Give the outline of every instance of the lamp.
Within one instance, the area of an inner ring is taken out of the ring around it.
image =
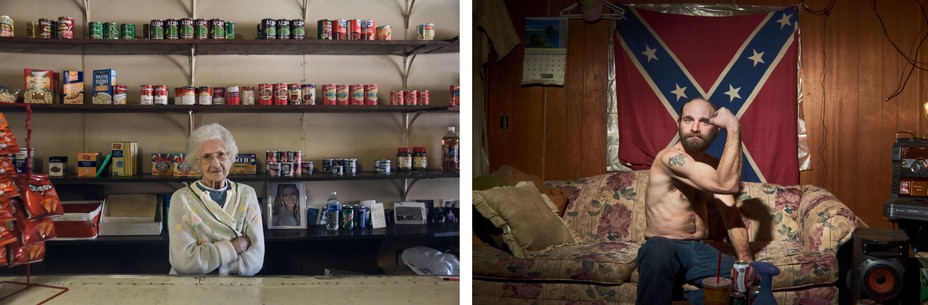
[[[602,0],[578,0],[584,20],[588,22],[594,22],[602,18],[603,11],[603,5]]]

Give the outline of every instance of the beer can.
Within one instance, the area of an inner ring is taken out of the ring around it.
[[[14,20],[10,16],[6,15],[0,15],[0,37],[14,37]],[[27,30],[28,33],[28,27]]]
[[[240,105],[240,90],[239,86],[230,86],[226,88],[226,104],[229,105]]]
[[[196,19],[194,22],[194,39],[209,39],[209,21],[205,19]]]
[[[348,40],[361,40],[361,35],[360,20],[358,19],[348,19],[347,22]]]
[[[365,84],[364,87],[364,105],[374,106],[378,105],[378,86],[375,84]]]
[[[277,19],[266,18],[262,20],[260,28],[262,29],[264,33],[262,36],[266,39],[277,39]]]
[[[377,27],[377,40],[392,40],[392,31],[390,26],[388,25],[385,25]]]
[[[209,39],[225,39],[225,21],[217,18],[218,19],[210,19],[209,23],[210,23]]]
[[[364,105],[364,85],[359,84],[357,85],[350,85],[348,91],[349,89],[349,105]]]
[[[167,105],[168,101],[167,94],[167,85],[153,85],[153,104],[158,105]]]
[[[153,89],[152,85],[141,85],[140,88],[140,104],[145,105],[152,105],[153,103],[154,98],[153,93]]]
[[[305,33],[305,22],[301,19],[295,19],[291,20],[291,38],[294,39],[304,39]]]
[[[273,105],[273,99],[274,93],[272,84],[267,83],[263,83],[258,85],[258,96],[256,101],[258,105]]]
[[[333,40],[333,20],[326,19],[322,19],[317,21],[317,39],[322,40]]]
[[[390,96],[390,104],[393,105],[404,105],[405,103],[404,91],[400,90],[401,91],[391,91]]]
[[[337,84],[336,87],[336,93],[337,105],[348,105],[350,104],[349,99],[349,90],[348,85],[341,84]]]
[[[348,230],[353,230],[355,227],[355,217],[356,211],[354,206],[346,205],[342,207],[341,214],[341,225],[338,227]]]
[[[290,39],[290,20],[288,19],[280,19],[278,20],[277,21],[277,38],[280,39]]]
[[[302,84],[288,84],[288,105],[301,105],[303,96],[302,91]]]
[[[435,33],[434,28],[434,24],[432,23],[427,23],[417,26],[417,39],[420,40],[433,40],[434,38]]]
[[[197,92],[198,99],[197,100],[199,105],[211,105],[213,100],[212,99],[212,88],[209,86],[200,86]]]
[[[454,85],[450,85],[450,95],[449,106],[451,107],[455,107],[460,106],[460,86],[461,85],[458,84]]]
[[[409,90],[405,92],[405,105],[410,106],[418,105],[418,91],[416,90]]]
[[[99,22],[88,22],[88,34],[90,39],[98,40],[103,38],[103,23]],[[36,22],[36,26],[34,36],[30,36],[36,38],[37,38],[38,32],[38,25]],[[163,31],[162,34],[163,37]]]
[[[74,19],[70,17],[58,17],[58,24],[57,31],[59,39],[74,39]]]
[[[423,90],[419,92],[419,95],[417,103],[419,105],[429,105],[430,94],[429,90]]]
[[[225,21],[225,39],[230,40],[234,40],[235,36],[235,23],[232,21]]]
[[[191,18],[182,18],[179,22],[179,39],[193,39],[195,36],[195,20]]]
[[[255,103],[255,99],[254,88],[251,86],[242,86],[241,89],[240,96],[242,105],[254,105]]]
[[[149,24],[149,39],[156,39],[160,40],[165,38],[164,25],[164,20],[160,19],[152,19]]]
[[[376,40],[376,29],[374,21],[370,19],[364,19],[360,20],[361,40]]]
[[[316,91],[316,89],[315,84],[302,84],[302,86],[303,104],[308,105],[315,105]]]
[[[347,20],[342,19],[338,19],[332,21],[333,34],[334,40],[348,40],[348,24]]]
[[[749,264],[743,260],[739,260],[734,263],[732,268],[734,272],[733,279],[733,285],[732,290],[744,294],[748,292],[748,288],[750,284],[751,279],[748,278],[747,271]]]
[[[324,94],[323,105],[337,105],[337,86],[334,84],[325,84],[321,87]]]
[[[164,38],[167,39],[174,40],[179,39],[179,21],[176,19],[166,19],[164,22]]]
[[[212,104],[215,105],[224,105],[225,103],[225,87],[214,87],[212,93]]]

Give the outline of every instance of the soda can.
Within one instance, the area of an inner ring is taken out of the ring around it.
[[[212,99],[212,88],[208,86],[200,86],[197,92],[198,99],[197,100],[199,105],[211,105],[213,100]]]
[[[179,22],[179,39],[193,39],[195,36],[195,23],[194,19],[190,18],[182,18]]]
[[[140,104],[145,105],[152,105],[153,103],[154,98],[153,93],[153,89],[152,85],[141,85],[140,88]]]
[[[405,105],[410,106],[418,105],[418,94],[417,90],[409,90],[405,92]]]
[[[348,40],[361,40],[361,29],[360,20],[358,19],[350,19],[347,21],[348,27],[347,26],[348,34]]]
[[[337,105],[348,105],[350,104],[349,99],[349,90],[348,85],[341,84],[337,84],[336,87],[336,95]]]
[[[231,21],[225,21],[225,39],[230,40],[234,40],[235,36],[235,23]]]
[[[195,27],[194,30],[194,39],[209,39],[209,21],[205,19],[196,19],[194,22]]]
[[[324,94],[323,105],[337,105],[337,86],[333,84],[325,84],[321,87]]]
[[[419,105],[429,105],[430,94],[429,90],[423,90],[419,92],[419,95],[417,103]]]
[[[305,33],[305,22],[301,19],[294,19],[290,21],[292,30],[291,31],[291,38],[294,39],[304,39]]]
[[[278,20],[277,21],[277,38],[280,39],[290,39],[290,20],[288,19],[280,19]]]
[[[375,84],[365,84],[364,87],[364,105],[374,106],[378,105],[378,86]]]
[[[333,20],[332,29],[333,27],[333,34],[334,40],[348,40],[348,22],[343,19]]]
[[[368,222],[370,218],[370,212],[365,206],[361,205],[356,205],[356,227],[362,229],[366,229],[368,226]]]
[[[333,40],[333,20],[326,19],[322,19],[317,21],[317,39],[322,40]]]
[[[316,89],[315,84],[302,84],[302,86],[303,104],[308,105],[315,105]]]
[[[404,91],[400,90],[401,91],[391,91],[390,98],[390,104],[393,105],[404,105],[405,103]]]
[[[435,33],[434,28],[434,24],[432,23],[427,23],[417,26],[417,39],[420,40],[433,40],[434,38]]]
[[[240,96],[242,105],[254,105],[255,103],[255,99],[254,88],[251,86],[242,86],[241,89]]]
[[[361,40],[376,40],[376,29],[374,21],[370,19],[364,19],[360,21]]]
[[[14,20],[10,16],[6,15],[0,15],[0,37],[14,37]],[[29,31],[27,22],[27,24],[27,34]]]
[[[167,85],[153,85],[153,104],[158,105],[167,105],[168,101],[167,94]]]
[[[179,39],[179,21],[176,19],[166,19],[164,22],[164,38],[172,40]]]
[[[388,25],[385,25],[377,27],[377,40],[392,40],[392,31],[390,26]]]
[[[99,22],[88,22],[88,35],[90,39],[98,40],[103,38],[103,23]],[[37,27],[36,23],[36,31],[33,35],[38,35]],[[32,36],[30,37],[37,38],[36,36]],[[29,29],[27,26],[27,30]],[[163,31],[162,34],[163,36]],[[27,35],[28,37],[28,32]]]
[[[265,39],[276,39],[277,35],[277,19],[266,18],[262,20],[260,28],[262,29],[264,33],[262,36]]]
[[[355,228],[354,224],[356,211],[354,207],[346,205],[342,207],[341,214],[341,225],[338,227],[348,230],[352,230]]]
[[[750,284],[751,279],[748,278],[747,274],[747,270],[749,265],[746,261],[742,260],[738,260],[733,264],[732,268],[734,272],[733,279],[732,277],[733,283],[732,291],[735,291],[744,294],[748,292],[748,288]]]
[[[301,105],[303,96],[302,91],[302,84],[288,84],[288,105]]]
[[[348,90],[349,90],[350,99],[349,102],[350,105],[364,105],[364,97],[365,99],[364,90],[364,85],[359,84],[357,85],[350,85]]]
[[[224,105],[225,103],[225,87],[214,87],[212,93],[213,105]]]
[[[229,105],[240,105],[240,90],[239,86],[230,86],[226,88],[226,104]]]
[[[209,21],[210,25],[209,39],[225,39],[225,21],[217,18],[218,19],[212,19]]]
[[[258,85],[258,94],[257,105],[273,105],[274,95],[274,91],[272,85],[268,83],[263,83]]]
[[[452,107],[460,106],[460,85],[458,84],[456,85],[450,85],[450,95],[449,106]]]
[[[74,39],[74,19],[70,17],[59,17],[58,22],[57,32],[58,34],[58,38],[63,39]],[[133,33],[134,35],[134,30]]]

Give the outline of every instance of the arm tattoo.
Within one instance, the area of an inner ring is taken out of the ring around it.
[[[669,160],[669,164],[670,166],[679,165],[681,166],[685,164],[685,155],[681,153],[670,158]]]

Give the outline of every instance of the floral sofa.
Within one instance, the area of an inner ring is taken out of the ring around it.
[[[645,227],[644,197],[649,171],[628,171],[611,173],[568,181],[549,181],[544,184],[554,189],[566,191],[569,200],[562,217],[579,242],[555,247],[526,258],[517,258],[505,250],[489,245],[473,245],[473,304],[631,304],[635,302],[638,277],[635,258],[641,244]],[[779,304],[796,304],[797,298],[813,296],[829,300],[833,305],[838,303],[838,265],[836,254],[838,247],[849,240],[861,221],[833,195],[826,190],[815,186],[790,186],[744,182],[736,200],[749,234],[750,245],[756,259],[777,265],[781,272],[773,281],[774,294]],[[719,240],[713,244],[727,253],[735,254],[729,243],[721,241],[726,233],[720,220],[717,225],[709,228]]]

